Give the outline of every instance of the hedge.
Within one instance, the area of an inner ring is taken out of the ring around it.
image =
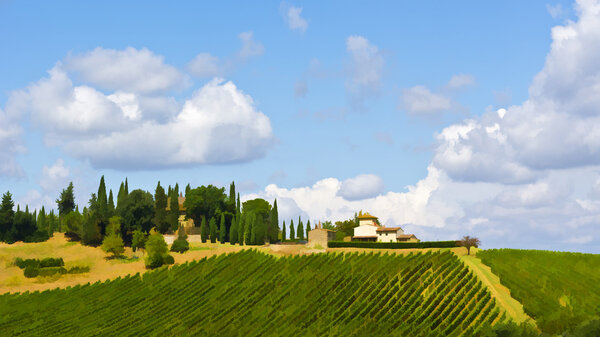
[[[27,259],[17,258],[13,261],[15,265],[22,269],[24,269],[29,266],[37,268],[56,267],[60,267],[64,266],[64,262],[62,258],[43,258],[42,260],[36,259]]]
[[[343,248],[347,247],[352,248],[364,248],[387,249],[398,249],[421,248],[447,248],[458,247],[459,245],[457,241],[436,241],[414,242],[376,242],[354,241],[331,241],[327,243],[329,248]]]

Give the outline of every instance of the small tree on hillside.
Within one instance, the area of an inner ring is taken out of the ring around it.
[[[201,226],[201,230],[200,228],[201,234],[201,239],[202,243],[206,243],[206,242],[208,239],[210,232],[208,225],[206,222],[206,218],[203,216],[202,215]]]
[[[227,231],[226,233],[225,215],[223,214],[221,214],[220,224],[219,235],[219,240],[221,243],[225,243],[226,241]]]
[[[189,242],[187,241],[187,237],[188,237],[182,224],[179,228],[178,231],[178,237],[173,243],[171,246],[170,250],[175,252],[182,253],[186,252],[189,248]]]
[[[308,220],[306,226],[306,237],[308,240],[309,233],[311,229],[310,222],[310,220]]]
[[[158,232],[154,229],[152,229],[146,244],[147,257],[145,262],[146,268],[153,269],[161,266],[166,263],[173,263],[173,257],[168,254],[168,248],[167,244],[164,239],[163,235]]]
[[[117,216],[114,216],[109,219],[109,223],[106,229],[107,233],[102,243],[101,247],[103,251],[112,255],[113,258],[121,256],[124,251],[124,244],[120,232],[120,224],[121,218]]]
[[[138,249],[144,249],[148,237],[147,234],[142,231],[138,229],[133,232],[132,243],[132,249],[134,252]]]
[[[478,248],[478,247],[481,243],[479,239],[475,237],[465,236],[460,240],[458,241],[459,245],[467,248],[468,255],[470,255],[470,251],[471,247],[473,247]]]
[[[210,239],[211,243],[216,243],[217,239],[217,227],[215,218],[213,216],[210,221]]]
[[[296,238],[295,233],[294,225],[293,220],[293,218],[290,223],[290,240],[294,240]]]

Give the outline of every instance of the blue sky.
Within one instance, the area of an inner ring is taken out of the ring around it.
[[[113,189],[127,176],[132,187],[153,191],[158,179],[162,184],[227,185],[234,179],[244,198],[278,199],[282,218],[302,216],[313,221],[346,219],[360,209],[377,214],[386,225],[398,225],[426,240],[441,240],[476,234],[486,247],[513,247],[600,252],[600,156],[600,145],[594,132],[600,110],[600,64],[594,57],[600,49],[600,20],[597,0],[576,3],[531,1],[437,3],[433,2],[334,2],[320,3],[262,2],[250,5],[236,2],[159,4],[142,2],[0,2],[0,161],[0,191],[10,190],[21,205],[54,207],[53,201],[70,180],[75,182],[77,203],[84,206],[102,174]]]

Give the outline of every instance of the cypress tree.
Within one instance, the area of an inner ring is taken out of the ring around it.
[[[290,223],[290,240],[294,240],[296,238],[295,233],[294,225],[293,220],[293,218]]]
[[[108,202],[106,190],[104,175],[101,176],[101,177],[97,195],[97,200],[98,204],[100,207],[107,206]]]
[[[217,227],[215,217],[211,218],[209,226],[210,226],[210,239],[211,243],[216,243],[217,239]]]
[[[238,234],[237,232],[238,220],[239,222],[238,217],[237,215],[232,218],[232,222],[230,228],[229,237],[229,241],[231,245],[234,245],[236,242],[237,244]]]
[[[251,244],[254,245],[258,245],[260,240],[260,235],[261,233],[259,219],[257,219],[257,217],[253,215],[252,217],[251,226]]]
[[[121,183],[118,194],[117,195],[117,201],[116,208],[119,209],[123,204],[123,203],[125,196],[125,191],[124,182],[121,182]]]
[[[208,240],[209,232],[208,224],[206,223],[206,219],[203,215],[201,223],[201,240],[204,244]]]
[[[167,213],[166,209],[167,203],[167,197],[165,193],[164,188],[160,185],[160,181],[159,181],[155,190],[155,202],[153,223],[157,228],[159,232],[163,234],[170,230],[172,225],[167,218]]]
[[[37,226],[39,230],[47,232],[48,231],[46,219],[45,208],[43,205],[37,217]]]
[[[111,214],[114,213],[115,209],[115,207],[113,195],[112,189],[110,189],[110,191],[108,201],[108,207]]]
[[[185,189],[185,195],[186,197],[191,190],[191,187],[189,183],[188,183]]]
[[[233,180],[230,186],[229,196],[228,200],[230,204],[231,211],[235,213],[236,205],[237,207],[236,200],[235,184]]]
[[[178,183],[176,183],[174,188],[174,192],[178,197],[179,195],[179,188]]]
[[[246,245],[251,245],[252,243],[252,229],[254,221],[254,217],[255,218],[253,213],[249,213],[245,218],[245,222],[244,229],[245,227],[244,240]]]
[[[237,202],[236,211],[239,213],[241,213],[241,206],[240,199],[240,195],[238,192],[237,198]]]
[[[299,240],[304,240],[304,228],[301,220],[299,216],[299,221],[297,226],[297,230],[296,230]]]
[[[286,230],[285,221],[284,219],[282,226],[282,241],[285,241],[286,239]]]
[[[237,241],[239,245],[244,245],[244,236],[246,228],[245,227],[245,221],[246,215],[238,212],[238,221],[237,225],[238,235],[238,239]]]
[[[169,224],[171,229],[173,230],[178,227],[179,223],[179,206],[177,190],[175,189],[174,188],[169,196],[170,198],[170,209],[167,216],[167,220]],[[196,227],[199,224],[195,224]]]
[[[310,221],[311,220],[308,220],[306,226],[306,239],[308,239],[308,235],[310,230],[311,230]]]
[[[223,213],[221,215],[220,227],[219,240],[221,243],[225,243],[226,241],[227,231],[226,233],[225,217]]]
[[[2,202],[0,206],[0,240],[13,241],[8,239],[9,233],[13,226],[14,220],[14,202],[11,194],[8,190],[2,197]]]
[[[124,188],[124,194],[126,197],[129,193],[128,190],[129,192],[128,187],[128,181],[126,176],[126,178]]]
[[[275,198],[273,206],[270,213],[269,219],[268,234],[269,242],[277,242],[278,240],[279,229],[278,212],[277,201]]]

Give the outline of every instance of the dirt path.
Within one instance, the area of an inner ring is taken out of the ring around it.
[[[524,312],[522,304],[511,296],[510,290],[501,284],[499,278],[491,270],[491,268],[482,263],[481,260],[474,256],[475,253],[472,248],[472,255],[459,255],[459,257],[469,269],[473,271],[488,288],[500,307],[506,311],[508,316],[518,323],[528,321],[535,324],[533,319],[532,319]]]

